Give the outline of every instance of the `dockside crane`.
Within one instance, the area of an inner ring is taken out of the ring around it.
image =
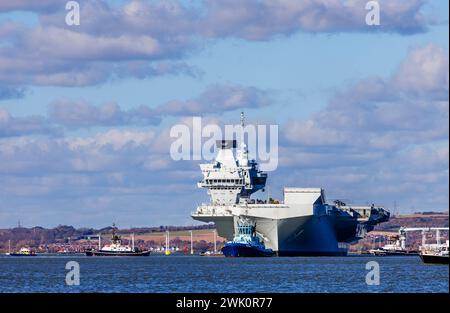
[[[402,249],[406,249],[406,236],[408,232],[421,231],[422,233],[422,246],[426,246],[426,235],[428,232],[435,231],[436,233],[436,241],[438,245],[441,243],[440,239],[440,232],[443,231],[449,231],[449,227],[401,227],[399,230],[399,238],[401,246]]]

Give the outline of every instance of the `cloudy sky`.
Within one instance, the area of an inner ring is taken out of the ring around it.
[[[173,161],[170,156],[170,128],[177,123],[189,124],[193,116],[222,123],[239,123],[239,111],[245,111],[249,123],[279,125],[279,167],[269,174],[270,196],[281,197],[283,186],[324,187],[330,200],[338,198],[353,203],[376,203],[405,213],[426,210],[447,211],[449,203],[449,119],[448,0],[380,0],[381,18],[379,27],[365,24],[365,0],[227,0],[166,0],[144,1],[80,0],[81,22],[79,26],[66,25],[65,0],[0,0],[0,227],[12,227],[20,220],[24,226],[68,224],[78,226],[107,226],[114,222],[120,226],[191,225],[190,213],[198,204],[208,200],[205,191],[197,189],[196,183],[201,177],[197,161]]]

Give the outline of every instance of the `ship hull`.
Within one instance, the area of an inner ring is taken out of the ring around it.
[[[421,254],[420,256],[424,264],[437,264],[448,265],[449,263],[449,258],[448,256],[444,257],[446,256],[431,255]]]
[[[363,238],[367,232],[373,230],[374,225],[384,222],[389,219],[389,213],[382,208],[373,206],[367,207],[338,207],[325,204],[323,190],[319,189],[285,188],[285,198],[284,203],[244,204],[228,205],[203,205],[198,207],[196,212],[191,215],[194,219],[205,222],[214,222],[219,235],[231,241],[237,230],[237,223],[240,218],[247,218],[254,222],[256,234],[263,242],[265,247],[274,251],[280,256],[340,256],[347,255],[347,248],[348,244]]]
[[[263,249],[246,244],[236,243],[232,243],[230,244],[226,244],[222,249],[222,251],[225,257],[270,257],[276,254],[271,250],[267,249]]]
[[[275,251],[278,256],[343,256],[347,255],[347,250],[339,247],[334,218],[326,216],[319,217],[312,215],[284,219],[272,220],[259,218],[255,218],[257,232],[265,235],[266,239],[264,243],[266,247]]]
[[[341,223],[331,216],[321,216],[311,215],[288,218],[274,219],[259,217],[256,215],[247,214],[246,216],[255,220],[257,233],[263,235],[264,243],[265,247],[274,251],[279,256],[343,256],[347,255],[347,250],[339,247],[338,239],[339,235],[337,226]],[[232,235],[235,231],[235,222],[236,216],[224,217],[207,216],[201,217],[195,217],[195,219],[206,222],[215,222],[219,235],[229,240],[233,239]]]
[[[86,251],[86,256],[123,256],[127,257],[132,256],[148,256],[150,255],[150,251],[130,252],[117,252],[99,251]]]
[[[288,251],[278,251],[276,252],[277,256],[284,257],[307,256],[310,257],[333,256],[347,256],[347,251],[294,251],[290,250]]]

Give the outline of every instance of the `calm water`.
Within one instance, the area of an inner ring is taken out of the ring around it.
[[[0,292],[221,292],[440,292],[449,292],[449,266],[423,265],[418,257],[325,257],[311,258],[307,257],[287,258],[223,258],[188,256],[165,256],[106,258],[101,258],[78,256],[62,256],[10,257],[0,256]],[[81,281],[80,286],[69,286],[65,285],[66,263],[72,260],[80,263]],[[369,286],[364,282],[368,271],[365,267],[366,262],[376,260],[380,266],[380,286]]]

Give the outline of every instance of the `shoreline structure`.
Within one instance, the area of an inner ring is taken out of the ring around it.
[[[108,239],[111,233],[109,227],[100,229],[82,228],[76,229],[70,226],[61,226],[49,229],[40,227],[0,229],[0,254],[8,253],[8,241],[11,240],[12,249],[19,249],[23,246],[29,246],[40,251],[59,251],[80,248],[89,246],[88,236],[92,237],[90,243],[93,247],[97,247],[97,239],[94,238],[99,232]],[[157,248],[163,246],[165,242],[166,229],[170,232],[171,245],[181,252],[190,252],[191,230],[193,235],[194,251],[213,250],[214,224],[207,224],[194,226],[167,226],[124,229],[119,229],[118,233],[124,236],[124,240],[131,233],[135,233],[136,244],[142,247],[152,247]],[[398,225],[409,227],[448,227],[449,219],[448,212],[426,212],[393,216],[389,222],[380,225],[365,238],[361,240],[358,244],[349,246],[349,252],[363,251],[386,243],[387,238],[395,235],[398,230]],[[420,234],[415,234],[408,238],[408,244],[421,244]],[[226,240],[221,237],[217,236],[217,248],[219,249]]]

